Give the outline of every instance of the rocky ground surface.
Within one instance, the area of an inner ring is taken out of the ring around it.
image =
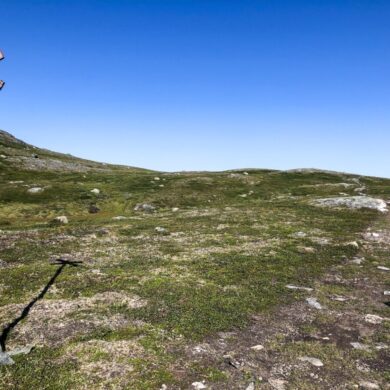
[[[134,168],[118,167],[91,162],[34,148],[0,131],[0,389],[244,389],[388,389],[390,380],[390,212],[390,180],[316,170],[273,171],[247,170],[213,173],[158,173]]]

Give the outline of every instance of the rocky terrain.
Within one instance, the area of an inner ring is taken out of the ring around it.
[[[18,140],[6,132],[0,131],[0,389],[145,389],[167,390],[190,389],[277,389],[388,389],[390,380],[390,180],[309,169],[287,171],[241,170],[222,172],[188,172],[166,173],[98,163],[40,149]]]

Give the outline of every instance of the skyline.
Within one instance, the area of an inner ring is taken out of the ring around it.
[[[275,169],[318,168],[390,178],[390,57],[388,48],[390,5],[385,1],[278,1],[271,2],[243,1],[239,3],[232,1],[119,1],[35,1],[3,1],[0,46],[6,57],[0,64],[0,78],[7,83],[0,94],[0,128],[33,145],[93,160],[167,171],[255,168]]]

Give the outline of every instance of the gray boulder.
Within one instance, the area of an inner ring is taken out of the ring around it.
[[[353,209],[367,208],[377,210],[381,212],[386,212],[388,211],[386,203],[384,200],[367,196],[347,196],[343,197],[338,197],[317,199],[314,203],[321,206],[332,207],[345,207]]]

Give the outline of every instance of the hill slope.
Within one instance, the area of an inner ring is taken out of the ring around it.
[[[0,387],[6,389],[86,389],[95,388],[136,389],[224,389],[346,389],[355,386],[384,386],[389,377],[386,368],[389,362],[388,313],[385,291],[390,290],[389,271],[390,222],[385,201],[390,200],[390,180],[319,171],[284,172],[263,170],[225,172],[163,173],[96,163],[35,148],[0,131],[0,324],[3,330],[0,340],[6,352],[0,355]],[[35,346],[28,354],[18,353],[18,347]],[[13,365],[1,365],[8,359],[15,361]]]

